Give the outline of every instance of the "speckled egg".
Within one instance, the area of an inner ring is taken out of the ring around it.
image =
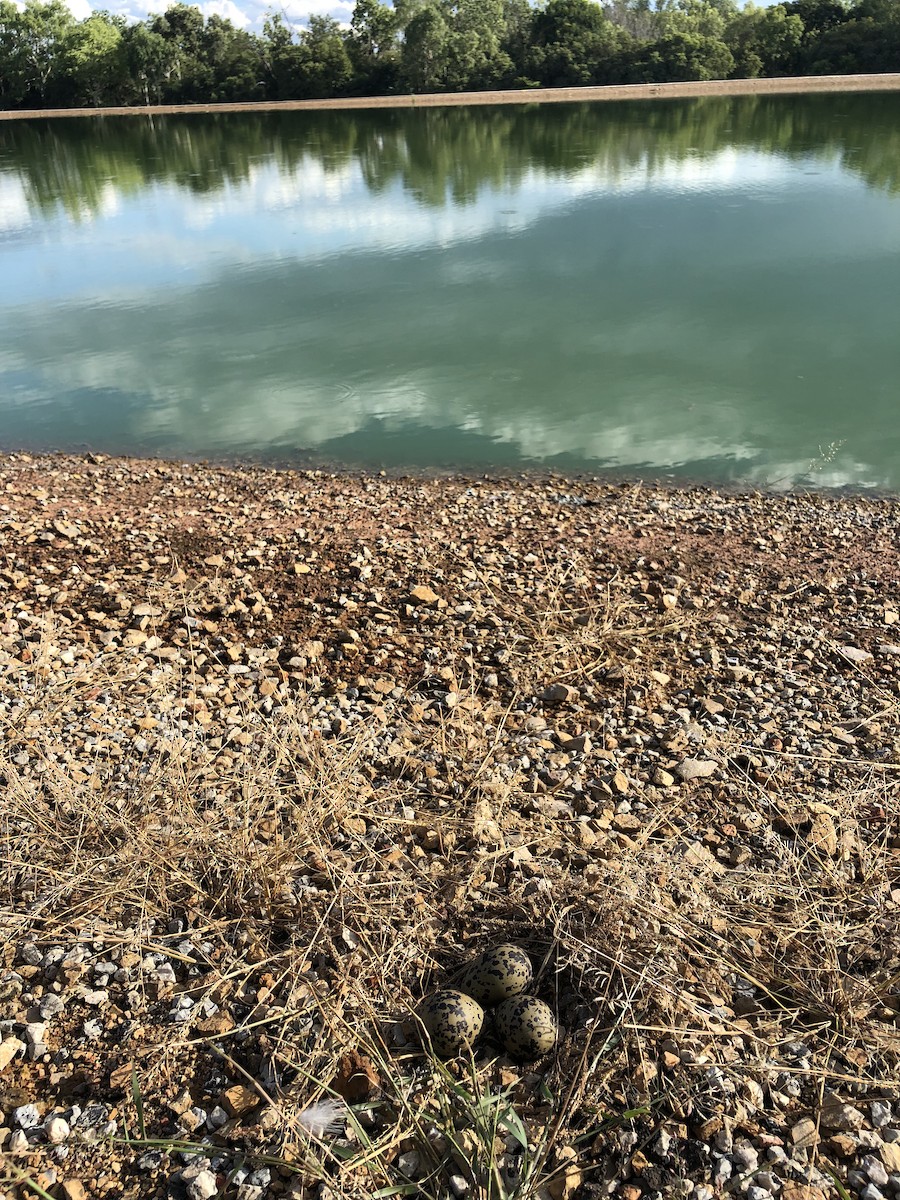
[[[515,1058],[528,1060],[538,1058],[552,1049],[556,1041],[558,1031],[555,1017],[547,1004],[539,999],[529,996],[517,996],[500,1004],[495,1011],[494,1019],[497,1032],[509,1054]]]
[[[533,973],[531,961],[525,951],[513,944],[501,944],[485,952],[465,968],[460,975],[457,982],[459,989],[471,996],[481,1005],[488,1007],[523,993],[532,981]]]
[[[429,1035],[435,1052],[443,1056],[451,1056],[474,1042],[481,1032],[484,1019],[483,1008],[472,997],[460,990],[448,988],[433,993],[425,998],[418,1007],[418,1015]]]

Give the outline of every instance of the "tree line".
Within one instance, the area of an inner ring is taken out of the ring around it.
[[[900,70],[900,0],[791,0],[765,7],[720,0],[547,0],[534,7],[529,0],[395,0],[391,7],[378,0],[357,0],[349,29],[327,16],[315,16],[298,32],[279,12],[269,12],[260,35],[241,29],[216,14],[205,19],[198,8],[180,2],[138,23],[100,9],[79,22],[62,0],[0,0],[0,106],[5,109],[300,99],[430,92],[593,85],[816,74],[849,74]]]

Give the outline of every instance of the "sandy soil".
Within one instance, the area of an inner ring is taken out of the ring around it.
[[[830,92],[892,91],[900,89],[899,73],[703,81],[693,82],[518,90],[343,98],[267,103],[239,103],[113,107],[93,109],[60,109],[0,111],[0,120],[99,115],[173,114],[196,112],[285,111],[392,108],[413,108],[470,105],[505,105],[512,104],[594,102],[629,100],[694,98],[712,96],[811,94]]]

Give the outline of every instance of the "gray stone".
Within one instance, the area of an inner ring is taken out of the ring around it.
[[[201,1171],[188,1183],[187,1190],[189,1200],[209,1200],[218,1194],[219,1189],[216,1175],[207,1169]]]
[[[821,1122],[825,1129],[850,1132],[860,1129],[864,1123],[865,1119],[862,1113],[851,1104],[841,1102],[837,1100],[832,1100],[823,1107],[821,1115]]]
[[[865,1172],[869,1181],[879,1187],[883,1187],[887,1186],[889,1177],[888,1173],[880,1159],[870,1154],[862,1157],[860,1161],[860,1169]]]
[[[735,1166],[740,1172],[757,1170],[758,1162],[758,1152],[753,1146],[746,1142],[742,1142],[734,1146],[731,1156],[732,1161]]]
[[[421,1160],[419,1153],[416,1151],[409,1151],[400,1155],[397,1160],[397,1165],[398,1169],[401,1173],[409,1178],[416,1178],[420,1172]]]
[[[54,993],[47,993],[41,1000],[39,1007],[39,1011],[41,1016],[45,1021],[51,1019],[63,1011],[65,1004],[62,998],[58,995]]]
[[[757,1171],[753,1178],[753,1183],[771,1194],[781,1190],[782,1184],[781,1178],[767,1171]]]
[[[885,1200],[884,1193],[872,1183],[869,1183],[860,1190],[860,1200]]]
[[[876,1129],[880,1129],[890,1124],[892,1117],[892,1108],[889,1102],[882,1100],[876,1100],[871,1103],[870,1108],[870,1117],[871,1123]]]
[[[21,1129],[28,1129],[36,1127],[42,1122],[37,1107],[33,1104],[27,1104],[14,1109],[12,1115],[14,1124]]]
[[[693,758],[685,758],[675,769],[675,773],[681,780],[685,782],[701,778],[706,778],[712,776],[718,768],[718,764],[712,760],[705,760]]]

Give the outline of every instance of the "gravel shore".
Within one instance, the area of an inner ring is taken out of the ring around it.
[[[0,461],[0,932],[0,1188],[21,1195],[212,1198],[381,1196],[586,1198],[746,1195],[748,1200],[900,1197],[900,722],[900,500],[882,496],[733,494],[559,478],[388,478],[129,459],[12,454]],[[477,951],[499,940],[524,946],[561,1027],[556,1050],[538,1063],[515,1063],[485,1040],[472,1061],[442,1065],[418,1048],[413,1006]],[[310,1106],[330,1097],[343,1119],[327,1134]],[[481,1138],[485,1096],[508,1114]]]

